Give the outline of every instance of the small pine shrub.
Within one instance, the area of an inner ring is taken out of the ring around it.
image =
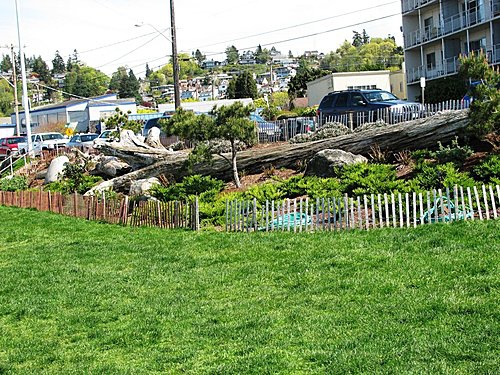
[[[451,162],[457,165],[461,165],[467,158],[473,154],[473,151],[468,145],[460,146],[458,142],[458,136],[452,141],[451,145],[444,147],[441,142],[438,142],[439,149],[431,154],[439,163],[443,164]]]
[[[183,179],[181,183],[176,183],[168,186],[156,185],[150,190],[152,196],[162,201],[183,201],[188,199],[193,196],[200,196],[200,200],[203,200],[207,202],[213,201],[216,195],[223,189],[224,183],[223,181],[208,176],[194,175],[192,176],[188,176]]]
[[[486,183],[500,184],[500,155],[496,154],[495,155],[491,155],[484,161],[473,169],[473,173],[476,178]]]
[[[416,177],[411,182],[411,186],[425,190],[429,190],[441,188],[452,187],[455,185],[466,187],[471,187],[475,185],[474,179],[466,172],[460,172],[456,166],[451,162],[441,165],[437,165],[427,162],[419,165],[416,169]]]
[[[356,163],[358,164],[345,165],[342,169],[337,171],[341,184],[341,191],[350,195],[377,194],[408,190],[405,181],[397,179],[395,167],[391,165],[382,164],[378,164]]]

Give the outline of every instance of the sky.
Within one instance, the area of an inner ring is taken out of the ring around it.
[[[223,60],[227,46],[234,45],[241,52],[255,49],[259,44],[268,49],[273,46],[286,55],[290,50],[295,56],[313,50],[325,53],[336,50],[346,39],[352,41],[353,30],[360,32],[365,29],[370,37],[381,37],[394,36],[398,45],[402,46],[401,19],[401,0],[359,0],[355,1],[335,0],[174,0],[177,35],[177,48],[179,53],[190,53],[198,49],[210,59]],[[138,77],[144,76],[146,62],[153,71],[167,63],[171,54],[170,29],[170,0],[17,0],[19,8],[21,38],[27,56],[41,56],[50,65],[57,49],[65,61],[77,49],[81,61],[110,75],[120,66],[131,68]],[[9,53],[8,45],[18,45],[15,0],[0,0],[0,55]]]

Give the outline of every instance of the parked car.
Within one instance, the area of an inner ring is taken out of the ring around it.
[[[87,148],[92,148],[93,146],[93,142],[98,136],[98,134],[94,133],[89,133],[87,134],[77,134],[72,136],[69,141],[66,145],[66,147],[71,148],[75,147],[78,148],[82,149]]]
[[[316,125],[314,120],[310,118],[302,117],[298,117],[294,118],[288,118],[285,123],[281,124],[281,132],[282,140],[288,140],[294,137],[299,134],[303,134],[315,131],[316,129]]]
[[[104,131],[96,137],[93,141],[93,147],[95,148],[99,148],[106,144],[107,142],[111,142],[115,139],[113,135],[118,130],[116,129],[109,129],[111,130],[106,130]]]
[[[49,150],[54,150],[63,147],[65,147],[69,140],[66,136],[65,138],[61,133],[54,132],[49,133],[45,133],[33,134],[31,138],[34,155],[40,155],[42,151]],[[28,146],[27,141],[19,144],[19,153],[23,154],[28,152]]]
[[[275,139],[281,139],[281,130],[280,126],[276,123],[267,121],[259,115],[255,114],[251,114],[249,119],[256,123],[258,130],[259,137],[259,141],[263,141]]]
[[[26,142],[26,137],[20,136],[10,136],[12,137],[7,137],[0,139],[0,158],[6,158],[19,152],[19,143],[23,143]]]
[[[398,98],[390,92],[376,89],[370,90],[354,90],[338,91],[327,94],[321,101],[317,111],[322,123],[328,122],[328,117],[332,117],[353,114],[352,119],[355,125],[369,121],[374,121],[379,120],[377,112],[379,110],[388,109],[385,113],[389,119],[405,119],[409,117],[417,117],[419,113],[423,110],[423,106],[419,103],[405,101]],[[382,118],[384,121],[388,118]]]

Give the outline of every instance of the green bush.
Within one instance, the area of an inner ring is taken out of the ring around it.
[[[458,136],[452,141],[451,145],[444,147],[441,142],[438,142],[439,149],[435,152],[431,152],[431,156],[437,160],[440,164],[451,162],[458,166],[462,164],[467,158],[473,154],[473,150],[468,146],[460,146],[458,142]]]
[[[259,204],[264,204],[268,200],[279,200],[285,197],[284,192],[280,190],[280,183],[265,183],[260,185],[255,185],[246,190],[243,194],[243,198],[247,200],[251,200],[256,199]]]
[[[186,200],[193,196],[200,196],[200,201],[211,202],[222,189],[224,185],[223,181],[208,176],[194,175],[192,176],[188,176],[183,179],[181,183],[172,184],[168,186],[156,185],[152,188],[150,192],[152,196],[162,201],[181,201]]]
[[[496,154],[497,155],[491,155],[484,161],[473,169],[473,174],[480,180],[486,183],[500,184],[500,155]]]
[[[11,178],[4,178],[0,180],[0,191],[10,191],[10,192],[26,190],[28,187],[27,179],[25,177],[21,176],[14,176]]]
[[[395,167],[391,165],[381,164],[376,164],[358,163],[345,166],[336,172],[339,177],[341,185],[341,191],[350,195],[376,194],[393,192],[398,191],[406,191],[408,187],[405,181],[397,179]]]
[[[415,190],[419,188],[423,190],[429,190],[448,187],[452,187],[455,185],[466,187],[471,187],[475,185],[474,179],[467,173],[458,171],[457,167],[452,162],[441,165],[437,165],[427,162],[418,166],[415,171],[417,176],[410,182],[411,189]]]

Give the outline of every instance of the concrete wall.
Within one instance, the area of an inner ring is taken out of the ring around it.
[[[382,71],[347,72],[338,73],[334,73],[311,82],[307,83],[308,106],[318,105],[324,96],[333,91],[337,91],[346,90],[350,88],[377,88],[388,91],[391,91],[391,86],[390,71]]]

